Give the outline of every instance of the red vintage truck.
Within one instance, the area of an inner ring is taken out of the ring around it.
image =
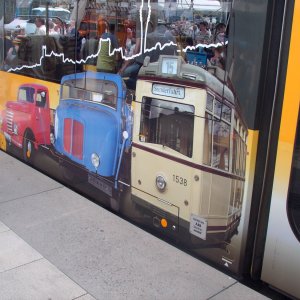
[[[1,118],[2,128],[1,128],[6,140],[7,149],[14,146],[20,148],[22,151],[23,157],[26,162],[31,162],[35,151],[41,145],[51,145],[50,137],[53,120],[51,110],[49,104],[49,93],[48,88],[42,85],[34,84],[24,84],[19,87],[17,98],[17,101],[8,101],[5,108],[2,112]]]

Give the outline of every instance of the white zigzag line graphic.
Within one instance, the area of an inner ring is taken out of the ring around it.
[[[85,64],[89,59],[93,58],[97,58],[101,50],[102,41],[109,43],[109,56],[115,55],[115,52],[120,52],[123,60],[130,60],[142,54],[142,50],[144,46],[144,52],[150,52],[156,50],[157,46],[161,51],[166,47],[173,46],[177,46],[177,43],[171,42],[163,44],[163,45],[158,41],[155,46],[149,49],[146,46],[146,42],[148,29],[148,25],[150,21],[151,11],[151,7],[150,0],[148,0],[148,13],[146,25],[146,32],[144,40],[143,37],[143,25],[142,21],[143,21],[142,15],[144,0],[142,0],[141,3],[140,12],[139,10],[141,29],[141,43],[140,52],[136,54],[129,57],[124,55],[122,46],[111,51],[111,40],[108,38],[104,39],[100,37],[99,44],[99,48],[97,53],[89,55],[85,59],[75,60],[69,58],[65,58],[65,53],[57,53],[51,50],[50,54],[47,54],[47,46],[45,45],[42,46],[42,55],[39,60],[40,62],[33,65],[24,65],[20,67],[10,68],[7,72],[19,71],[23,69],[31,69],[42,66],[42,60],[47,57],[61,57],[63,63],[81,64]],[[188,46],[181,50],[177,50],[177,52],[186,52],[189,50],[195,50],[198,48],[205,48],[218,47],[223,46],[228,44],[227,40],[225,43],[209,44],[210,45],[200,43],[195,46]]]

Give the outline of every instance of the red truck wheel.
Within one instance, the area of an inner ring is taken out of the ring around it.
[[[34,154],[35,150],[34,145],[34,136],[32,133],[28,132],[29,133],[26,133],[24,138],[23,141],[23,158],[25,162],[32,163],[33,161]]]

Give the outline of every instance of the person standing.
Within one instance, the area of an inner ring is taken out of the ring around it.
[[[196,39],[196,45],[199,44],[210,44],[211,42],[211,35],[207,28],[208,26],[207,22],[203,21],[199,23],[199,31],[197,32]]]
[[[46,35],[46,31],[45,20],[43,18],[37,17],[35,21],[36,28],[35,33],[35,35]]]
[[[116,73],[117,71],[117,62],[119,57],[118,52],[113,52],[113,50],[118,48],[118,43],[117,39],[114,34],[114,28],[115,30],[114,24],[108,24],[108,22],[106,22],[106,27],[105,31],[102,35],[99,42],[99,47],[100,51],[97,60],[97,71],[99,72]]]

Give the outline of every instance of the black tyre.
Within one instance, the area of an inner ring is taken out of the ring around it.
[[[33,162],[34,157],[35,153],[34,143],[35,139],[33,134],[29,132],[27,132],[24,137],[23,142],[23,158],[25,162],[32,164]]]

